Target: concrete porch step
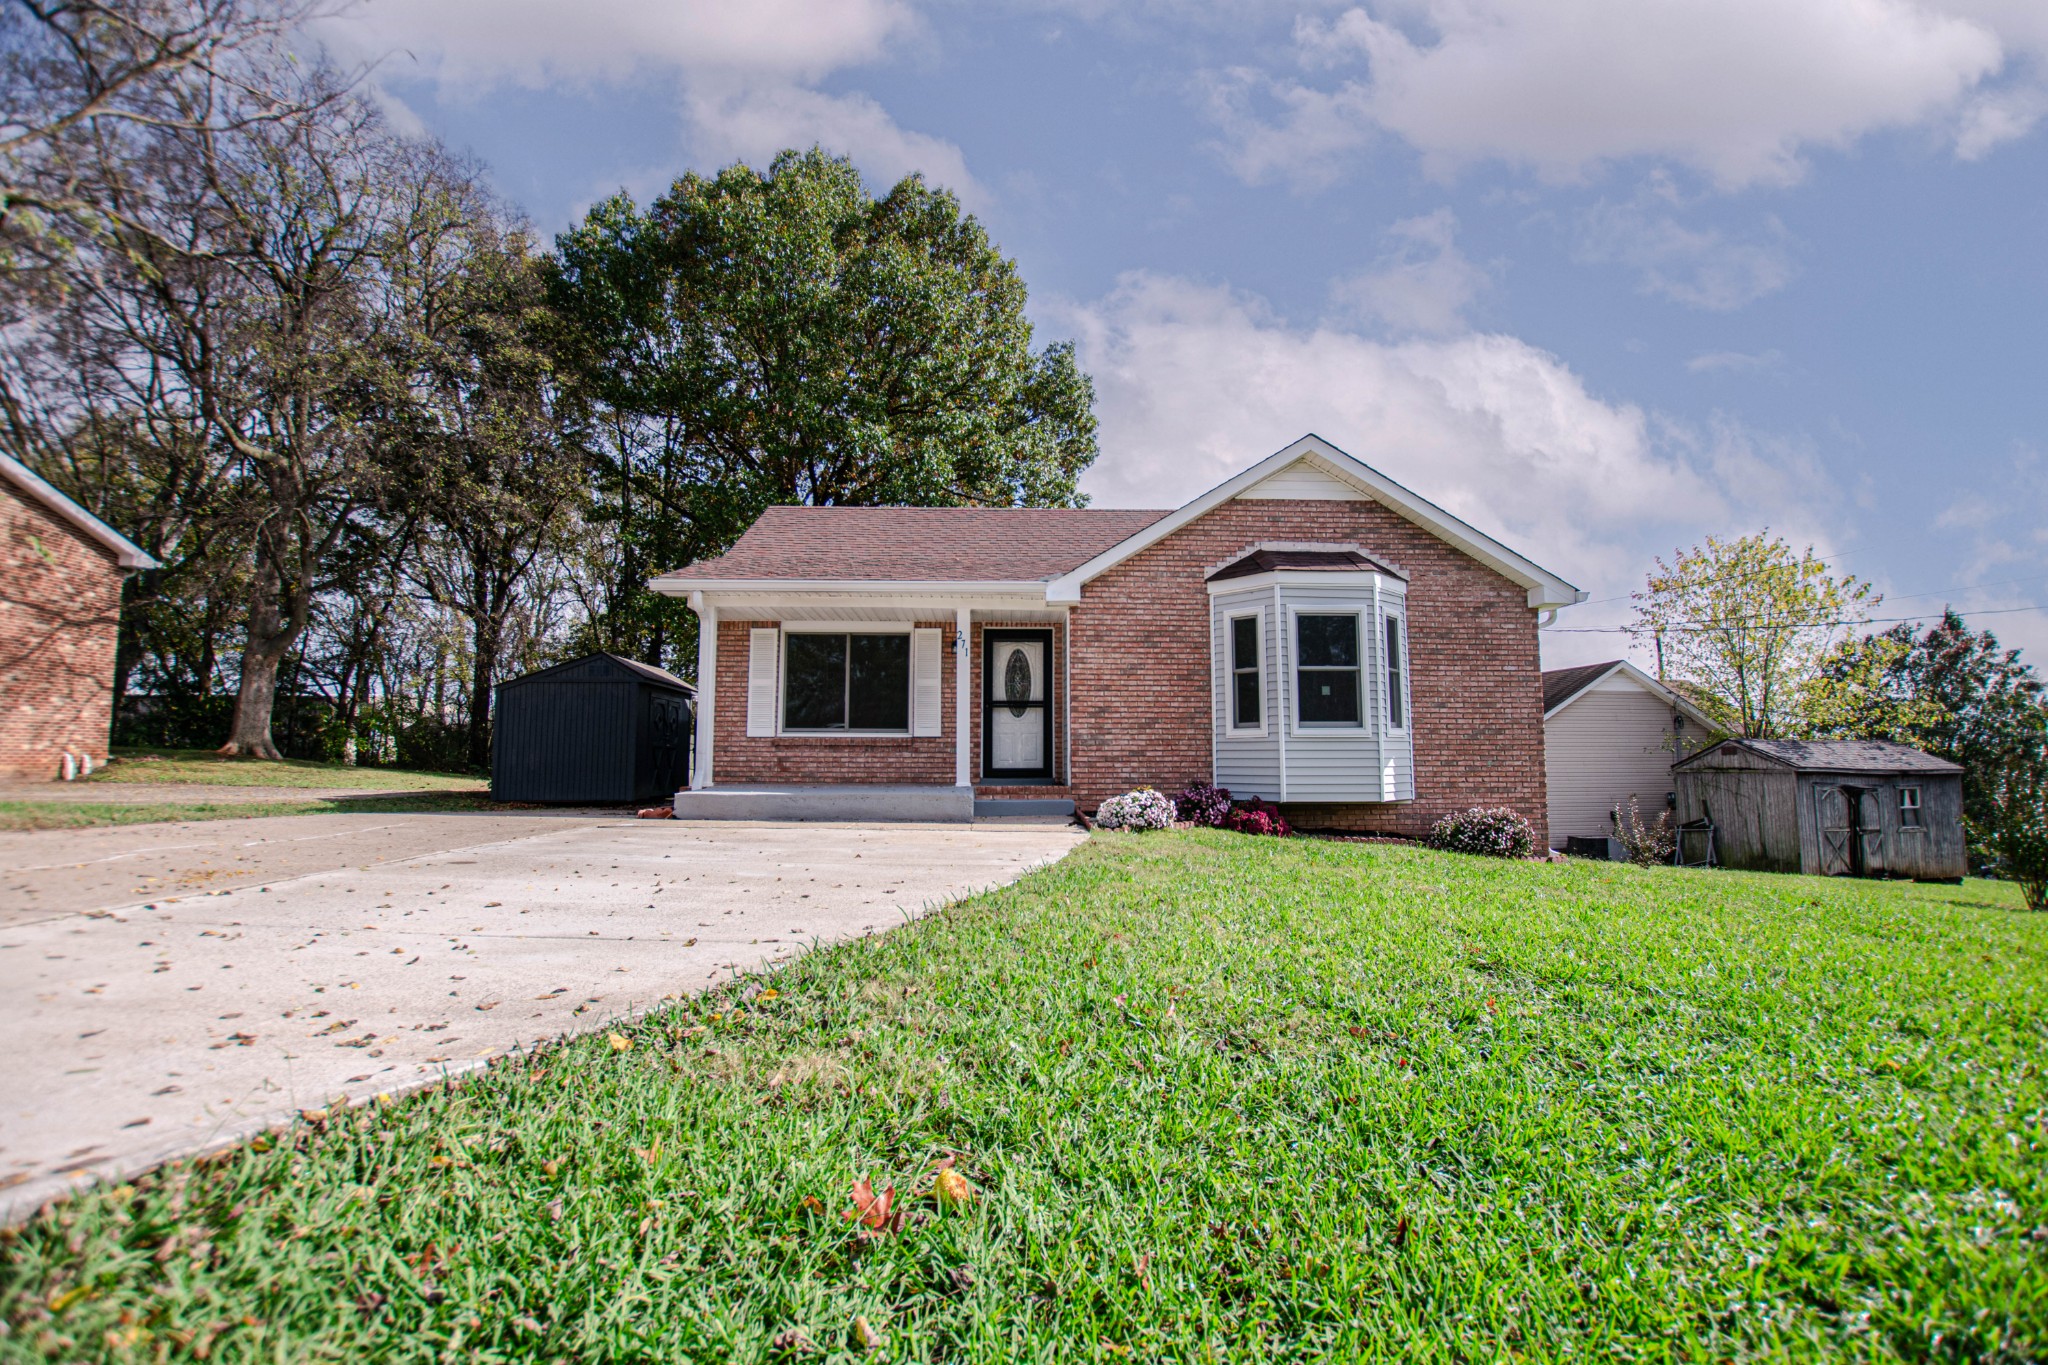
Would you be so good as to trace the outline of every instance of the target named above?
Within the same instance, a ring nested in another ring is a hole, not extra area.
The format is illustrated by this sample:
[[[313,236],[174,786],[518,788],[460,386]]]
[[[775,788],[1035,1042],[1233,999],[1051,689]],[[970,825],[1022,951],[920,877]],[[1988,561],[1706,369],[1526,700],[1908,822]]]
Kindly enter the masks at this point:
[[[977,797],[974,803],[974,815],[976,819],[1029,818],[1061,817],[1070,818],[1075,814],[1075,803],[1070,799],[1042,798],[999,798]]]
[[[977,805],[971,787],[891,784],[797,784],[789,785],[715,785],[706,789],[678,791],[674,799],[675,818],[688,820],[970,823],[975,818]]]

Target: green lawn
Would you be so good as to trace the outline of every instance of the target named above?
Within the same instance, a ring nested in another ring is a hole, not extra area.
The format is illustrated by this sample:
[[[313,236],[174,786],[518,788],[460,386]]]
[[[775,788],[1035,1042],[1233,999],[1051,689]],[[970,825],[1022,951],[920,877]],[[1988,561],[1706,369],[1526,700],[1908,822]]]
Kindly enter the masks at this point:
[[[75,1202],[0,1244],[0,1359],[743,1361],[851,1357],[864,1322],[889,1360],[1684,1359],[1832,1358],[2036,1361],[2048,1358],[2048,927],[2003,886],[1910,887],[1584,864],[1507,864],[1391,847],[1181,833],[1098,837],[1059,866],[891,933],[816,953],[767,983],[753,982],[431,1092],[300,1126],[272,1143]],[[900,1230],[863,1238],[840,1216],[860,1175],[909,1196]],[[933,1203],[931,1163],[950,1151],[979,1195],[963,1209]]]
[[[82,780],[113,784],[162,783],[299,788],[346,788],[358,790],[444,790],[477,788],[487,780],[477,775],[419,772],[298,760],[268,760],[221,756],[212,750],[120,749],[113,754],[117,761]]]
[[[267,801],[205,801],[181,800],[157,802],[21,801],[0,800],[0,831],[63,829],[176,821],[231,819],[304,814],[462,811],[499,809],[482,788],[466,791],[396,792],[390,795]]]

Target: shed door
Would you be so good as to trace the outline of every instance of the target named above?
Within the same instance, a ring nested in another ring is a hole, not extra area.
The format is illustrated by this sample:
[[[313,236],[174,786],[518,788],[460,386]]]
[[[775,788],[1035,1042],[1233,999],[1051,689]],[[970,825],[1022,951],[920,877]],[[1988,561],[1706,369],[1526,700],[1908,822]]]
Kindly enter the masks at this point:
[[[1850,805],[1847,793],[1839,785],[1816,785],[1814,792],[1816,811],[1816,830],[1819,838],[1821,875],[1848,875],[1853,871],[1851,849],[1852,831]]]
[[[1887,789],[1860,788],[1854,791],[1852,804],[1856,842],[1852,859],[1857,875],[1876,876],[1886,873],[1884,829],[1884,798],[1888,793]]]

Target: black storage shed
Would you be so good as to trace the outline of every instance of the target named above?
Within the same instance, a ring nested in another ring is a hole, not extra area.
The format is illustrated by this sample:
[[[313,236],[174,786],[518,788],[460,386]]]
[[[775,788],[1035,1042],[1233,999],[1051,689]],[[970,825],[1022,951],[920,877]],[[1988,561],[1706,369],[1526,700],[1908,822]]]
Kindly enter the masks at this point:
[[[510,680],[497,686],[491,794],[498,800],[545,803],[643,802],[668,799],[688,781],[694,688],[666,671],[602,651]]]

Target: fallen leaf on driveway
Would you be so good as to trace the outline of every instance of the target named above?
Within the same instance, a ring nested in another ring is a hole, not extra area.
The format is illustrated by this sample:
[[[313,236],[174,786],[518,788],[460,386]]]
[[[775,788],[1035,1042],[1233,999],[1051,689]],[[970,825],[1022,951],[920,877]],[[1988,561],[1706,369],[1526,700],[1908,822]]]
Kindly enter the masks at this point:
[[[317,1031],[314,1036],[322,1036],[345,1031],[357,1021],[349,1020],[335,1022]]]
[[[338,1041],[335,1045],[343,1047],[356,1048],[366,1048],[376,1041],[375,1034],[366,1034],[359,1038]]]

